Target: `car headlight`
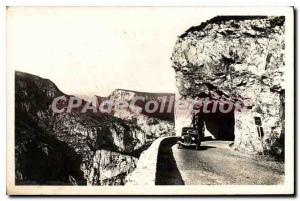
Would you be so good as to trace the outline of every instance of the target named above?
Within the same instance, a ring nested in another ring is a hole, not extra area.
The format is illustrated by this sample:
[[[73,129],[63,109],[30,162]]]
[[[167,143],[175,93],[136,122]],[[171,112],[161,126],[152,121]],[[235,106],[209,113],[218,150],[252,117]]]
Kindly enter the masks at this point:
[[[192,137],[192,140],[195,140],[195,137]]]
[[[184,139],[184,136],[181,136],[182,139]]]

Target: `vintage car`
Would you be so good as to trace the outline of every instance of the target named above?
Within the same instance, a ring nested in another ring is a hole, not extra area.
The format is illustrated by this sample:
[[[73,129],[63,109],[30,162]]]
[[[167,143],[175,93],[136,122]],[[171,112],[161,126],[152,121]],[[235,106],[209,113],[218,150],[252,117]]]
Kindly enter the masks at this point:
[[[197,129],[193,127],[183,127],[182,130],[181,136],[177,142],[178,146],[179,149],[183,147],[192,147],[198,150],[200,147],[201,141],[201,137],[200,137],[198,129]]]

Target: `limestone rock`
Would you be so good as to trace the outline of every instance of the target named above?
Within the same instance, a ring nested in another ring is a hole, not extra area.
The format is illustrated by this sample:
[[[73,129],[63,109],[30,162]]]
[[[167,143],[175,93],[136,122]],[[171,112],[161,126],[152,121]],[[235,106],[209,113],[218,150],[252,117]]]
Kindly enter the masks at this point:
[[[254,120],[256,116],[262,118],[262,126],[264,134],[263,145],[265,152],[269,153],[283,145],[284,133],[284,71],[285,43],[284,39],[285,25],[284,27],[285,18],[274,16],[218,16],[199,25],[188,30],[177,39],[172,56],[173,66],[176,73],[176,80],[178,90],[176,94],[176,101],[180,100],[193,99],[201,97],[212,97],[215,93],[220,98],[225,97],[233,101],[240,100],[247,106],[245,111],[239,112],[235,112],[234,116],[235,124],[234,129],[236,149],[253,152],[261,152],[257,129]],[[177,134],[179,134],[181,127],[191,122],[192,115],[188,111],[184,114],[175,114],[176,130]]]
[[[145,139],[146,142],[151,142],[155,139],[159,137],[170,136],[175,135],[174,114],[174,104],[171,103],[174,102],[174,94],[166,93],[149,93],[132,91],[121,89],[117,89],[108,97],[115,102],[121,101],[126,101],[129,105],[137,98],[143,98],[143,100],[139,100],[135,102],[134,107],[136,107],[136,112],[129,107],[122,109],[116,110],[111,114],[114,116],[124,120],[129,120],[135,122],[145,134],[146,138]],[[150,113],[145,110],[147,102],[152,101],[158,103],[157,110]]]

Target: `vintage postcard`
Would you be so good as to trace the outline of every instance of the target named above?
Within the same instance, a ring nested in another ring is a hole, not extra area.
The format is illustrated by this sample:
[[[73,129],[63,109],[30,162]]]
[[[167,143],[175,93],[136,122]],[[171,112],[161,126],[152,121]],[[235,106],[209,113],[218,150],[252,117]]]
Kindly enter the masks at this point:
[[[16,7],[6,8],[7,102],[7,194],[12,195],[246,195],[250,194],[265,195],[294,195],[294,7]]]

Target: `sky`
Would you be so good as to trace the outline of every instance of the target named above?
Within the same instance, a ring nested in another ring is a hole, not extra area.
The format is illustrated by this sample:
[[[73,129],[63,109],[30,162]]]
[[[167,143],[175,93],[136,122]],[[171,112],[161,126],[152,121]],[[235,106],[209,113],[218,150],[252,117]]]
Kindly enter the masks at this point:
[[[21,71],[47,78],[54,82],[60,90],[67,94],[90,96],[96,95],[107,96],[115,89],[119,88],[147,92],[169,92],[174,93],[176,89],[175,80],[175,75],[170,58],[176,41],[179,35],[192,26],[196,26],[212,17],[211,12],[204,12],[206,8],[188,7],[184,8],[152,7],[9,7],[7,14],[7,59],[8,67]]]

